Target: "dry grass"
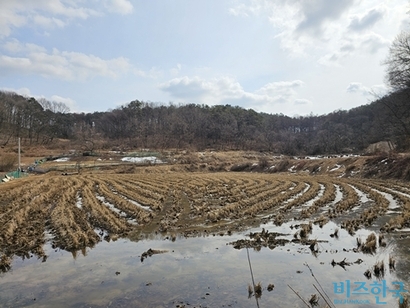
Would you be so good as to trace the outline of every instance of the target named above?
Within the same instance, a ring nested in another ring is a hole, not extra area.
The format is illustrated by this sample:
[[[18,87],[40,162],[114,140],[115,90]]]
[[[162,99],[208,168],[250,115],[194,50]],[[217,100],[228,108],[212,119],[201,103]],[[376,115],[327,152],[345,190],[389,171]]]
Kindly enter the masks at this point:
[[[380,192],[388,192],[398,198],[403,214],[390,223],[391,227],[406,226],[410,221],[410,198],[405,195],[410,193],[410,185],[406,183],[333,178],[320,176],[315,177],[277,174],[219,172],[215,173],[204,172],[188,173],[171,171],[169,166],[135,168],[128,173],[118,174],[113,171],[85,171],[78,175],[66,176],[49,174],[22,179],[0,185],[0,268],[8,270],[8,262],[14,255],[25,256],[30,252],[43,258],[44,232],[50,233],[54,237],[51,245],[74,252],[94,245],[103,239],[110,240],[121,237],[136,236],[141,233],[168,232],[168,236],[199,234],[199,230],[219,233],[236,228],[244,228],[261,218],[279,225],[294,218],[294,210],[303,208],[300,216],[308,218],[324,206],[329,206],[329,215],[317,215],[313,221],[322,226],[331,219],[347,213],[355,206],[359,205],[360,218],[342,221],[341,227],[352,233],[360,227],[372,222],[386,211],[388,203]],[[371,234],[365,241],[360,240],[359,248],[366,253],[375,253],[377,246],[385,246],[384,235]],[[360,208],[359,196],[353,187],[367,194],[375,206],[364,210]],[[307,241],[312,230],[312,223],[301,225],[296,237]],[[208,163],[223,163],[228,157],[214,156],[206,152],[204,160]],[[336,186],[341,188],[343,195],[342,200],[335,202]],[[372,269],[375,277],[385,271],[378,266]],[[317,251],[317,242],[312,242],[312,251]],[[335,229],[331,236],[337,237],[339,231]],[[308,201],[313,203],[309,206],[305,205]]]
[[[0,155],[0,172],[8,172],[17,169],[16,164],[17,166],[17,159],[18,161],[17,155],[9,154],[2,154],[4,155]]]

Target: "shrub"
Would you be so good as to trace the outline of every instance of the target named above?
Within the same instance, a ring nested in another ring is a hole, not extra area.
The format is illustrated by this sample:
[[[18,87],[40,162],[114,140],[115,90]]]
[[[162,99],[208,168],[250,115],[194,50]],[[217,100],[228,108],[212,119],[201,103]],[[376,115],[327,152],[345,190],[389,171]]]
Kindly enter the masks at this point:
[[[16,155],[9,154],[5,154],[5,155],[0,156],[0,172],[7,172],[12,170],[17,162],[17,159]]]
[[[258,165],[262,170],[268,167],[269,167],[269,162],[267,158],[268,157],[259,157],[259,160]]]
[[[230,171],[237,172],[245,171],[249,171],[251,167],[252,164],[250,163],[242,163],[244,164],[239,164],[233,165],[230,169]]]
[[[284,172],[288,171],[288,169],[290,165],[290,161],[287,159],[283,159],[279,161],[280,162],[276,164],[272,171],[273,173],[280,172]]]

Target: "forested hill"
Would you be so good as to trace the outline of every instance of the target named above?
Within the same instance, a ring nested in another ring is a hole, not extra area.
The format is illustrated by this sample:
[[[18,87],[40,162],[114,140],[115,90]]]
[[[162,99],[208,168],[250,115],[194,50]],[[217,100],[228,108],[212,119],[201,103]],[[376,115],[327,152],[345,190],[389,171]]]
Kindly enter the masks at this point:
[[[379,99],[369,104],[346,111],[339,110],[326,115],[314,115],[293,118],[280,114],[267,114],[232,106],[212,106],[191,104],[185,105],[165,105],[143,102],[137,100],[110,111],[89,113],[71,113],[64,104],[24,97],[11,92],[0,92],[0,141],[3,146],[15,142],[19,136],[24,144],[49,144],[57,138],[69,139],[83,145],[83,150],[91,151],[97,147],[144,148],[158,149],[175,148],[187,148],[199,150],[209,148],[218,150],[231,149],[268,151],[291,155],[310,155],[331,153],[362,152],[369,144],[384,140],[392,141],[399,150],[408,150],[410,146],[410,89],[406,88]]]

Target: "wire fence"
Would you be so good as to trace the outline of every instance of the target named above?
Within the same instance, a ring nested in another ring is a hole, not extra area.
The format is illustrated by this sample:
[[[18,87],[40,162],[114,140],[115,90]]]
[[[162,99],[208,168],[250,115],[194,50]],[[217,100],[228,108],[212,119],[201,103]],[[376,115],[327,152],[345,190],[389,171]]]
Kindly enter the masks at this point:
[[[15,171],[7,173],[7,176],[11,178],[19,178],[26,177],[28,174],[26,172],[18,171]]]
[[[15,171],[11,172],[8,172],[0,181],[0,183],[5,182],[9,182],[11,180],[21,178],[28,176],[29,175],[25,172],[19,171]]]

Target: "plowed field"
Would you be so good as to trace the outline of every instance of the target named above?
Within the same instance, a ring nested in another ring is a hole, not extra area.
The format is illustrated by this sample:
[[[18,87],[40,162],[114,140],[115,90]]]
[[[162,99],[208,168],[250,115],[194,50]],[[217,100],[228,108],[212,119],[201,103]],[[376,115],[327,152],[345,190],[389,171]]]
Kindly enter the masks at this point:
[[[348,179],[277,174],[264,174],[224,172],[220,173],[112,174],[57,176],[46,176],[31,177],[0,185],[0,271],[7,272],[11,267],[11,260],[16,256],[27,258],[36,256],[46,261],[47,257],[43,249],[45,243],[49,242],[53,247],[73,252],[93,246],[103,240],[109,241],[127,237],[134,240],[152,233],[162,233],[172,238],[178,235],[191,236],[220,233],[229,233],[271,221],[277,225],[294,220],[306,220],[321,226],[331,219],[353,235],[356,230],[378,224],[383,233],[410,226],[410,183],[372,180]]]

